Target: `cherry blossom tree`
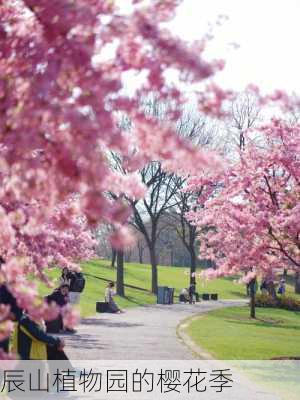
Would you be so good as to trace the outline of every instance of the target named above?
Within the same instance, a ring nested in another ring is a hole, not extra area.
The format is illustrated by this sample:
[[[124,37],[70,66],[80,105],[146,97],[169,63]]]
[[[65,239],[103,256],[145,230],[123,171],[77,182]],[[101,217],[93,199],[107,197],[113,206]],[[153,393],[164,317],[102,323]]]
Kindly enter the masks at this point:
[[[43,272],[50,260],[61,263],[79,259],[85,249],[78,247],[78,228],[83,243],[90,242],[85,232],[103,222],[112,224],[115,230],[111,240],[114,247],[124,247],[133,241],[124,223],[126,213],[120,204],[104,195],[109,191],[136,199],[143,196],[144,188],[133,172],[152,159],[165,161],[166,168],[174,169],[178,163],[194,171],[204,166],[211,167],[216,162],[209,154],[200,152],[173,133],[172,123],[167,124],[162,128],[157,122],[148,120],[139,107],[139,99],[151,90],[157,91],[163,99],[172,98],[181,103],[181,94],[174,84],[168,86],[165,73],[169,68],[178,71],[179,80],[192,84],[212,77],[224,64],[219,61],[207,63],[204,59],[205,40],[188,45],[161,26],[175,15],[178,0],[154,0],[149,4],[139,0],[131,0],[132,12],[123,15],[116,0],[52,0],[3,0],[0,5],[0,187],[0,246],[6,261],[1,271],[1,279],[16,297],[19,305],[36,317],[45,316],[47,306],[35,306],[37,293],[34,283],[29,283],[27,277],[30,272],[45,280],[46,276]],[[210,89],[198,94],[201,110],[218,114],[226,93],[211,84]],[[124,156],[129,155],[126,168],[133,173],[122,177],[110,170],[106,156],[108,150],[115,150]],[[132,144],[116,123],[115,110],[124,111],[132,121],[137,153],[131,156]],[[67,211],[85,220],[85,228],[74,226],[74,218],[68,218],[68,212],[54,214],[58,207],[77,194],[77,208]],[[142,71],[145,77],[132,98],[123,93],[127,73],[133,73],[137,75]],[[112,59],[105,59],[106,48],[115,48]]]
[[[200,213],[189,216],[197,223],[199,228],[208,226],[213,227],[201,237],[201,251],[217,263],[218,269],[207,272],[213,276],[232,275],[243,272],[245,281],[249,282],[254,280],[256,276],[273,277],[278,269],[288,265],[290,269],[300,273],[300,231],[299,227],[300,169],[299,151],[300,147],[300,125],[292,126],[284,121],[273,119],[270,123],[262,127],[260,131],[264,138],[264,147],[247,144],[247,148],[240,153],[240,161],[230,168],[218,179],[221,184],[221,188],[217,196],[205,202],[205,217]],[[197,185],[203,184],[203,179],[194,178],[192,184]]]

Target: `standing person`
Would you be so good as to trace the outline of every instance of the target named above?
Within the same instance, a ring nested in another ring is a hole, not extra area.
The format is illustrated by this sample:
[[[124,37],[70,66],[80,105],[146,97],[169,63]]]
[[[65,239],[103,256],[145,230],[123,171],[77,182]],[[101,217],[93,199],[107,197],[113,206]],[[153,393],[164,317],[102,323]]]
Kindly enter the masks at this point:
[[[191,304],[195,304],[195,294],[196,288],[194,283],[192,283],[189,287],[189,303]]]
[[[69,295],[70,303],[74,305],[75,304],[79,304],[80,302],[80,295],[83,291],[85,286],[85,279],[82,273],[80,272],[76,272],[72,271],[71,273],[70,271],[70,290]]]
[[[282,279],[281,278],[278,290],[278,294],[283,295],[284,295],[286,290],[285,281],[286,280]]]
[[[260,289],[263,295],[264,293],[264,295],[268,294],[268,288],[266,280],[264,279],[261,284]]]
[[[70,271],[69,271],[67,267],[63,268],[61,276],[59,279],[59,284],[62,285],[66,284],[67,285],[70,287],[71,281],[71,275],[72,275]]]
[[[106,288],[105,293],[105,302],[108,303],[109,311],[113,313],[120,313],[122,312],[117,305],[113,299],[113,295],[114,297],[116,293],[114,289],[114,282],[109,282]]]

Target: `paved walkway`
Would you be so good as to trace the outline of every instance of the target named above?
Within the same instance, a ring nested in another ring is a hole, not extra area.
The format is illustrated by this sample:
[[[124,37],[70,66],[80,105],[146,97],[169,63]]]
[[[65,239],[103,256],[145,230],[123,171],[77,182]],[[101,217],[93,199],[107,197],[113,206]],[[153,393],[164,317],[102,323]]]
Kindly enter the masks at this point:
[[[178,304],[170,305],[154,305],[134,308],[128,310],[123,314],[100,314],[83,320],[77,328],[77,334],[64,337],[67,345],[66,352],[71,360],[99,360],[89,362],[89,369],[96,365],[100,368],[103,363],[108,367],[120,367],[120,363],[124,363],[123,368],[135,370],[143,361],[128,361],[132,360],[158,360],[147,363],[150,371],[161,366],[169,360],[176,360],[176,368],[184,368],[185,360],[189,360],[185,367],[199,367],[194,354],[177,335],[176,331],[178,326],[185,318],[190,317],[223,307],[244,305],[246,301],[222,301],[214,302],[210,301],[191,305]],[[234,375],[234,385],[224,398],[220,393],[210,392],[205,395],[206,400],[216,400],[220,398],[235,400],[281,400],[279,396],[269,393],[238,373]],[[213,369],[228,368],[228,364],[222,368],[220,361],[208,360],[201,362],[201,367],[208,371]],[[162,398],[155,395],[146,399]],[[118,361],[116,366],[113,360],[128,360],[126,361]],[[170,362],[166,367],[170,368]],[[142,398],[138,396],[133,398]]]
[[[241,301],[220,301],[216,302],[210,301],[208,302],[201,302],[194,305],[185,304],[163,305],[154,305],[134,308],[128,310],[123,314],[100,314],[83,320],[81,324],[77,327],[77,334],[69,336],[65,336],[67,346],[66,350],[70,359],[105,360],[145,360],[192,359],[193,355],[181,340],[177,337],[176,330],[179,323],[187,317],[202,313],[219,308],[234,305],[245,304]]]

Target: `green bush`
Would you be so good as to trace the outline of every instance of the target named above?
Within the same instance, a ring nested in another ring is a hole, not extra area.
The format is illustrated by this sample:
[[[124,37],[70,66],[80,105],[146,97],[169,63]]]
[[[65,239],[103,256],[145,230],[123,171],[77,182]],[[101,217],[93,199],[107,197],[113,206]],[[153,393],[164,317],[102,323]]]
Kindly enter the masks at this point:
[[[264,294],[260,294],[256,295],[255,303],[256,307],[264,307],[279,308],[288,310],[293,311],[300,311],[300,300],[285,295],[274,298],[272,296]]]
[[[255,298],[255,303],[256,307],[278,307],[278,301],[271,296],[266,294],[257,294]]]
[[[279,307],[283,309],[294,311],[300,311],[300,300],[292,297],[287,296],[283,296],[278,298]]]

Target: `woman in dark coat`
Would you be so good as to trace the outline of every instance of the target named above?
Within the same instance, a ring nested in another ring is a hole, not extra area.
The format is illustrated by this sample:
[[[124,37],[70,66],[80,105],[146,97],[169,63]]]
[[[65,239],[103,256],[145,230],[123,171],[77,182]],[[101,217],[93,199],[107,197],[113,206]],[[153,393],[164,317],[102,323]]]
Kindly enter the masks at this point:
[[[60,307],[64,307],[69,301],[68,295],[69,293],[69,287],[67,284],[63,284],[51,294],[46,297],[45,299],[47,302],[49,304],[53,302]],[[61,314],[59,314],[58,318],[54,320],[50,321],[47,321],[46,324],[47,332],[52,333],[58,333],[64,329],[63,324],[63,320]]]

